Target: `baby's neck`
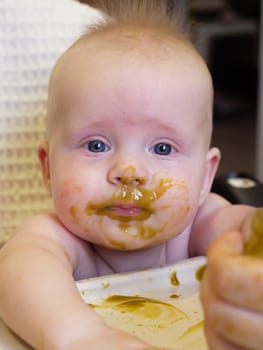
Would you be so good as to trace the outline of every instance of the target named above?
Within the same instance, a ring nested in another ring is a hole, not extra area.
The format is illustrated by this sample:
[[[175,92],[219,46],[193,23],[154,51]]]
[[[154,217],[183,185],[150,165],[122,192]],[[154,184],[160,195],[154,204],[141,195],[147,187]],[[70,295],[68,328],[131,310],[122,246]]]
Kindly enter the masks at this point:
[[[164,265],[166,262],[166,243],[158,246],[142,250],[132,251],[126,251],[110,250],[106,248],[99,246],[93,246],[94,253],[98,275],[101,275],[117,273],[132,271],[145,269],[153,267],[158,267]]]
[[[188,258],[188,246],[190,230],[189,226],[185,231],[178,236],[167,242],[159,245],[158,246],[136,251],[124,251],[112,250],[99,246],[93,246],[94,257],[98,276],[117,273],[140,270],[149,268],[153,268],[176,262],[180,260]]]

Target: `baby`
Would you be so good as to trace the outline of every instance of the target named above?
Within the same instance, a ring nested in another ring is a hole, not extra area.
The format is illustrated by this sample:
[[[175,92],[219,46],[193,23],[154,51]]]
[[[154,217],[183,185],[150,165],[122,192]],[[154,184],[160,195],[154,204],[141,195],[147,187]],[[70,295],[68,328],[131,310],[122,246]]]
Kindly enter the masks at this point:
[[[246,302],[240,298],[234,306],[234,288],[224,291],[224,282],[243,271],[239,264],[230,264],[235,255],[238,261],[242,248],[242,237],[248,237],[251,221],[256,209],[245,206],[231,206],[226,200],[209,192],[219,163],[220,151],[211,147],[213,89],[209,70],[185,34],[179,31],[176,21],[166,10],[166,1],[104,1],[96,2],[110,17],[79,39],[58,61],[51,75],[47,116],[47,139],[39,146],[39,157],[46,186],[54,202],[54,213],[39,215],[22,224],[0,253],[0,316],[10,328],[34,348],[44,350],[79,350],[83,349],[114,350],[122,349],[139,350],[154,349],[133,336],[107,327],[102,319],[84,303],[76,288],[75,280],[121,272],[156,267],[190,257],[206,254],[209,246],[219,235],[235,230],[216,242],[211,255],[204,281],[202,294],[208,321],[206,328],[209,344],[213,350],[243,349],[243,343],[252,334],[237,336],[238,325],[231,321],[253,319],[254,313],[242,309]],[[252,267],[245,276],[252,282],[254,277]],[[253,330],[255,341],[260,338],[262,332]],[[225,263],[229,268],[229,275],[225,275]],[[238,309],[239,314],[233,313],[231,307]],[[219,290],[212,290],[211,281]],[[252,349],[263,349],[253,345]],[[244,349],[250,349],[246,343]]]

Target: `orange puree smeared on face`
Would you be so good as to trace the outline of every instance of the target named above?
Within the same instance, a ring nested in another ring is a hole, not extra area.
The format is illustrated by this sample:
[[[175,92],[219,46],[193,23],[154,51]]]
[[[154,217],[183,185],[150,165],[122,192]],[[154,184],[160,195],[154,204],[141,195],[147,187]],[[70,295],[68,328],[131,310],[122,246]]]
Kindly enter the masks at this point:
[[[246,255],[250,255],[258,257],[263,257],[263,209],[258,209],[253,219],[252,224],[251,230],[252,232],[250,237],[248,241],[245,243],[244,248],[244,254]]]
[[[110,217],[116,220],[122,221],[126,221],[135,220],[140,221],[148,219],[151,215],[153,210],[152,207],[152,203],[158,199],[170,188],[174,185],[174,181],[168,178],[166,179],[160,179],[158,186],[154,189],[149,189],[137,186],[139,185],[130,184],[129,182],[127,185],[123,179],[123,183],[116,191],[110,199],[102,203],[94,205],[90,204],[86,207],[85,211],[88,216],[95,214],[100,215],[105,215]],[[121,203],[124,205],[126,204],[124,203],[133,204],[141,209],[141,211],[138,215],[129,217],[130,216],[125,216],[119,215],[112,210],[111,209],[115,203]]]
[[[119,225],[119,229],[123,232],[125,232],[128,236],[135,237],[139,237],[144,240],[147,240],[155,237],[157,234],[162,232],[162,228],[154,228],[150,226],[146,226],[140,223],[137,223],[136,228],[136,232],[134,235],[134,231],[129,222],[120,222]]]
[[[69,210],[69,212],[73,220],[73,223],[77,224],[78,223],[77,210],[76,206],[72,205]]]
[[[100,217],[99,224],[101,229],[105,230],[105,217],[116,220],[120,230],[127,236],[140,239],[145,241],[154,239],[158,234],[160,237],[157,243],[162,243],[166,237],[161,235],[165,230],[172,231],[173,227],[167,229],[168,223],[171,216],[175,225],[181,222],[185,217],[189,211],[187,186],[183,181],[172,178],[162,178],[155,182],[155,186],[146,188],[131,181],[133,169],[131,166],[126,172],[132,174],[127,174],[127,182],[122,177],[122,184],[116,187],[115,191],[110,198],[94,203],[88,203],[84,209],[80,211],[77,205],[72,205],[69,209],[69,214],[74,224],[80,224],[82,220],[82,214]],[[119,241],[110,237],[106,237],[113,247],[124,250],[127,250],[126,242]],[[172,188],[171,194],[167,199],[159,200],[167,191]],[[151,216],[156,214],[157,219],[146,222]],[[173,195],[177,202],[175,208],[172,202]]]

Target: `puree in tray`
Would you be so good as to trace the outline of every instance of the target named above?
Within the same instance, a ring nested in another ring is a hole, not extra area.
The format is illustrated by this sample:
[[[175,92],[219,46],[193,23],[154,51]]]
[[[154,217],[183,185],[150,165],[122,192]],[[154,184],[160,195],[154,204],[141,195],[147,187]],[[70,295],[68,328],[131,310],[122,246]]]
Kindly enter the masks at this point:
[[[106,321],[111,326],[126,331],[139,337],[145,341],[161,348],[166,348],[180,350],[207,349],[203,332],[203,321],[202,312],[199,301],[198,294],[194,294],[192,297],[184,298],[179,296],[166,301],[165,298],[160,299],[156,299],[139,296],[127,296],[113,295],[104,300],[99,305],[92,305],[95,309]]]
[[[77,286],[84,301],[103,317],[110,326],[126,331],[139,337],[147,342],[163,349],[186,350],[207,350],[206,342],[203,330],[203,317],[201,305],[199,298],[200,278],[206,262],[206,257],[200,257],[179,262],[175,264],[149,270],[105,276],[76,282]],[[8,329],[0,319],[0,350],[26,350],[31,349]]]
[[[163,348],[178,350],[207,350],[203,326],[203,315],[199,295],[200,279],[206,260],[202,257],[191,259],[157,269],[107,276],[79,282],[78,286],[84,299],[95,311],[101,315],[110,326],[126,331],[137,336],[150,344]]]

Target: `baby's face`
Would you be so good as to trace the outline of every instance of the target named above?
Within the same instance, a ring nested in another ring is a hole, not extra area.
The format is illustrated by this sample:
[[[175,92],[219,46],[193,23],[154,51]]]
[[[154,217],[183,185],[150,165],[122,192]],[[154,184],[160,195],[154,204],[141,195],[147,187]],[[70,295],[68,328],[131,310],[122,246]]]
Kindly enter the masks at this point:
[[[179,54],[179,58],[159,59],[144,56],[137,60],[135,55],[108,53],[94,55],[80,46],[61,61],[54,75],[50,90],[49,111],[50,124],[48,133],[49,137],[48,157],[49,167],[46,177],[46,181],[53,197],[57,214],[65,226],[76,235],[94,243],[116,249],[138,249],[154,245],[168,240],[182,232],[192,221],[198,207],[203,201],[209,189],[218,161],[218,153],[216,149],[209,150],[211,101],[210,80],[204,68],[196,58],[188,59],[189,63],[185,65],[188,56]]]

